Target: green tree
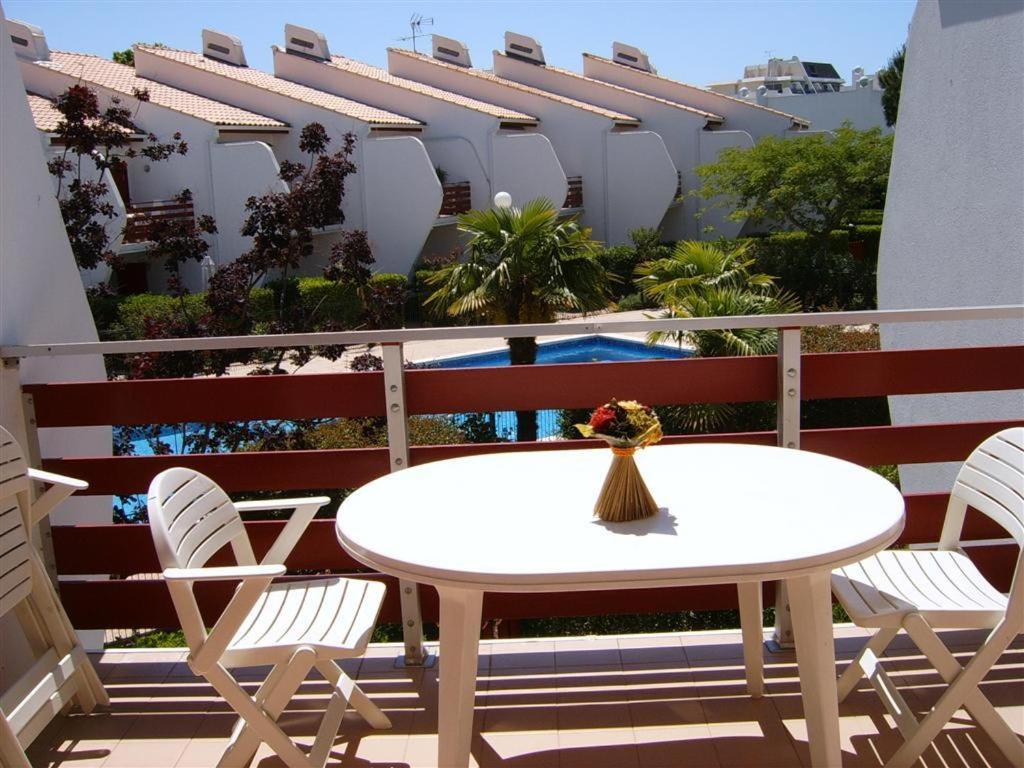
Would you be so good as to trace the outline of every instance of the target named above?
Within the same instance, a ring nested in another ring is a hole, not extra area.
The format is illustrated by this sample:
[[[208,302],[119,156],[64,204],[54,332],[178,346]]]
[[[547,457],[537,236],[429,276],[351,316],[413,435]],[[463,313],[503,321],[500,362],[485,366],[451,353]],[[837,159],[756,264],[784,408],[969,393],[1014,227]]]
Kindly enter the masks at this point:
[[[882,106],[887,126],[891,127],[895,125],[897,121],[899,104],[906,51],[905,43],[891,55],[885,68],[878,73],[879,82],[884,89],[882,96]]]
[[[722,151],[716,162],[698,167],[697,172],[702,180],[701,196],[707,199],[716,198],[719,204],[733,209],[728,218],[737,221],[745,221],[771,229],[781,226],[806,232],[823,246],[831,232],[852,222],[863,210],[878,208],[887,184],[892,148],[892,136],[882,136],[881,127],[858,132],[846,123],[831,135],[821,134],[787,138],[766,135],[751,148],[730,148]]]
[[[681,241],[670,256],[638,266],[636,283],[646,296],[664,307],[663,318],[715,317],[789,313],[799,311],[800,305],[795,296],[776,287],[774,277],[752,271],[755,260],[749,256],[749,242],[731,245],[708,242]],[[692,345],[696,356],[707,357],[773,354],[776,350],[778,332],[774,329],[743,328],[672,332],[654,332],[648,337],[651,343],[671,338],[681,344],[686,342]],[[668,428],[674,431],[701,432],[719,428],[727,422],[739,421],[739,428],[748,428],[763,417],[761,404],[742,405],[724,404],[696,404],[659,410]]]
[[[113,52],[111,57],[114,62],[128,66],[134,67],[134,51],[132,46],[123,50]],[[167,46],[161,43],[150,43],[140,42],[136,45],[142,45],[159,48],[166,48]]]
[[[559,312],[598,310],[609,304],[607,273],[597,260],[597,243],[591,239],[589,229],[581,228],[575,218],[560,218],[558,211],[549,200],[538,199],[529,202],[522,208],[474,210],[460,216],[459,228],[470,236],[466,249],[467,260],[446,265],[428,278],[428,284],[437,288],[426,300],[427,308],[439,315],[477,319],[496,324],[544,323],[553,321]],[[537,352],[536,338],[508,338],[511,364],[534,364]],[[518,440],[535,440],[537,431],[535,411],[518,412]]]

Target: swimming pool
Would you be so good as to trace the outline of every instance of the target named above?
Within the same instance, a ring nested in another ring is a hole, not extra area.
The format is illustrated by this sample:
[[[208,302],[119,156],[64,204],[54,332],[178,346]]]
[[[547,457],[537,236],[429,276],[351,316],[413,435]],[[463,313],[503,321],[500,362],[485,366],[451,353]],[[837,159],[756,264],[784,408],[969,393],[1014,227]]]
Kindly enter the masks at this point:
[[[679,359],[688,357],[693,353],[677,346],[661,345],[650,345],[630,339],[600,335],[588,335],[569,339],[539,343],[536,364],[599,362],[614,362],[665,359]],[[510,365],[509,350],[504,349],[426,361],[421,367],[452,369],[478,367],[498,367]],[[493,421],[495,432],[500,439],[515,440],[517,429],[517,419],[515,411],[499,411],[487,414],[487,418]],[[559,435],[558,408],[537,411],[538,439],[550,439]],[[456,423],[465,418],[463,414],[455,414]]]
[[[628,361],[662,359],[678,359],[689,356],[690,352],[679,347],[660,344],[650,345],[630,339],[599,335],[589,335],[563,340],[539,343],[536,364]],[[423,363],[423,367],[451,368],[510,366],[509,352],[507,348],[433,360]]]

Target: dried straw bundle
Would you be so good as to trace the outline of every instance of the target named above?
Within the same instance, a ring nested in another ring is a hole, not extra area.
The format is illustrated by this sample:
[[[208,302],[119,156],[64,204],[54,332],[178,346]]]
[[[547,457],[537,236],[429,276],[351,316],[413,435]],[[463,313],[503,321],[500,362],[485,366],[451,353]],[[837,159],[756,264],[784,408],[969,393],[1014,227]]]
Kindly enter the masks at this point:
[[[657,505],[646,485],[633,458],[636,447],[622,448],[612,447],[613,459],[594,508],[595,516],[606,522],[624,522],[643,519],[654,516],[658,511]]]

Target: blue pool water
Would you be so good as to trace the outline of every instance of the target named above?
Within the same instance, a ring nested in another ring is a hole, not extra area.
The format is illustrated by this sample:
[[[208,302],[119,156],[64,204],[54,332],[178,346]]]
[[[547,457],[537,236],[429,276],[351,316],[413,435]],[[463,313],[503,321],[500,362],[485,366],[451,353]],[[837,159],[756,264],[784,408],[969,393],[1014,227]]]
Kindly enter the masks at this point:
[[[641,342],[598,335],[592,335],[561,341],[540,343],[536,363],[541,364],[628,361],[662,359],[678,359],[689,356],[689,352],[673,346],[660,345],[650,346]],[[510,365],[508,348],[489,352],[471,354],[428,362],[427,367],[449,368],[494,367]]]
[[[659,345],[650,346],[641,342],[599,335],[592,335],[566,340],[539,344],[536,363],[541,364],[605,362],[616,362],[661,359],[679,359],[690,356],[691,352],[673,346]],[[446,368],[498,367],[510,365],[509,351],[506,349],[442,359],[426,363],[425,367]],[[515,440],[517,429],[517,417],[515,411],[499,411],[487,415],[488,419],[493,421],[497,437],[508,440]],[[559,435],[558,408],[537,411],[538,439],[546,439]],[[456,422],[460,421],[460,415],[455,415]]]

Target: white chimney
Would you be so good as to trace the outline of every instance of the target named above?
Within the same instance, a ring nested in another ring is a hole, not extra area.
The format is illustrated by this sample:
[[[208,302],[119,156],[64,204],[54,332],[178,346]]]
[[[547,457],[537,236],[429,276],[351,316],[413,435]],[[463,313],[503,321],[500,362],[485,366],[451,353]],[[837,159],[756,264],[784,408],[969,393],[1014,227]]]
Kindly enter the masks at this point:
[[[505,44],[505,53],[509,56],[543,65],[546,63],[542,47],[534,38],[512,32],[506,31],[504,36]]]
[[[242,41],[237,37],[209,29],[202,29],[202,51],[204,56],[238,66],[243,67],[247,66]]]
[[[328,47],[326,37],[318,31],[286,23],[285,30],[286,52],[295,53],[320,60],[329,61],[331,57]]]
[[[640,49],[620,42],[613,42],[612,55],[612,59],[617,63],[632,67],[647,72],[653,72],[655,71],[651,65],[647,54]]]
[[[434,34],[432,38],[433,57],[438,60],[468,68],[472,66],[470,58],[469,49],[460,41]]]
[[[12,19],[6,19],[5,24],[16,54],[19,58],[41,61],[49,60],[50,56],[45,36],[42,29],[33,25]]]

